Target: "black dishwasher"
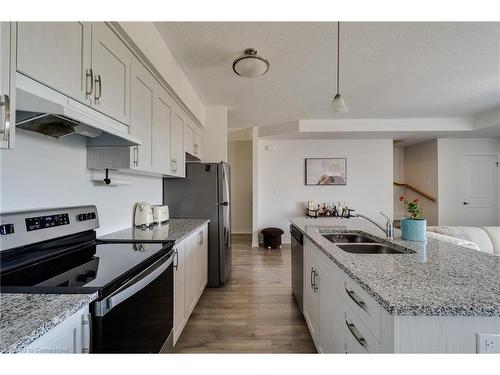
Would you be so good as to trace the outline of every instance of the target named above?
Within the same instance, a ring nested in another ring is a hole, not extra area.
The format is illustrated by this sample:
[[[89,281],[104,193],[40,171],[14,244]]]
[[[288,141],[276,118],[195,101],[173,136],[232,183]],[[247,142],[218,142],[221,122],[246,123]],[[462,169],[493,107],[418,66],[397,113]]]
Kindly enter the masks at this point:
[[[297,303],[301,312],[303,311],[303,235],[301,231],[294,225],[290,225],[291,241],[291,258],[292,280],[292,290],[295,297]]]

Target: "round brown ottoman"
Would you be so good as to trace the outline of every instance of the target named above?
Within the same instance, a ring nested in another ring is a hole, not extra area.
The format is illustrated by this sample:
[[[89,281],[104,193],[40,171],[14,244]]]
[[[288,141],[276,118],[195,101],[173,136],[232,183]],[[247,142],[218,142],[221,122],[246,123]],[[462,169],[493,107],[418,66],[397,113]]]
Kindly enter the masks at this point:
[[[281,237],[284,232],[282,229],[273,227],[269,227],[262,230],[261,232],[263,236],[264,242],[264,246],[268,249],[274,249],[281,248],[282,240],[281,242]]]

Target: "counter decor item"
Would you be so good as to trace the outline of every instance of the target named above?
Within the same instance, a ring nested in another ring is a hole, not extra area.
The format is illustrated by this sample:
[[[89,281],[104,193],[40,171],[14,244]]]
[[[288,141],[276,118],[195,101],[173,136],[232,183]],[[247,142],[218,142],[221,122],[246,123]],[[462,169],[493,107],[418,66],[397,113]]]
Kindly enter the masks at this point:
[[[410,216],[405,218],[401,218],[401,239],[409,241],[426,242],[426,219],[422,218],[423,211],[419,204],[419,200],[417,198],[411,201],[407,199],[406,195],[401,195],[399,199],[405,206],[406,210]]]
[[[314,186],[321,185],[347,185],[347,158],[305,158],[305,185],[310,185]]]

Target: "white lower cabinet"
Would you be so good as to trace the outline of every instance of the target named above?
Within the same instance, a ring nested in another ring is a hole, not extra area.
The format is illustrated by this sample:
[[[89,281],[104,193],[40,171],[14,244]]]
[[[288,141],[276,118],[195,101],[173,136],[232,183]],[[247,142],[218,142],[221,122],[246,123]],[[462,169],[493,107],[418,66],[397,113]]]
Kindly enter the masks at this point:
[[[90,335],[90,322],[89,305],[81,309],[26,347],[23,352],[33,354],[56,354],[79,353],[89,353],[91,336]]]
[[[174,346],[177,341],[195,306],[208,282],[208,240],[207,236],[208,230],[208,224],[206,224],[174,246],[175,253],[174,264]]]

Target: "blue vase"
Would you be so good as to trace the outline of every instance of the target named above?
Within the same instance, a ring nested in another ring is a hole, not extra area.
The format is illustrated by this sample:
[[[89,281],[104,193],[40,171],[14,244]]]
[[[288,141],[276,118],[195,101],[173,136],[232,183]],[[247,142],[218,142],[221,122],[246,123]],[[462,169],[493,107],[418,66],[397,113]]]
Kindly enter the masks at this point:
[[[401,238],[404,240],[411,241],[426,242],[426,219],[420,219],[402,218],[401,221]]]

